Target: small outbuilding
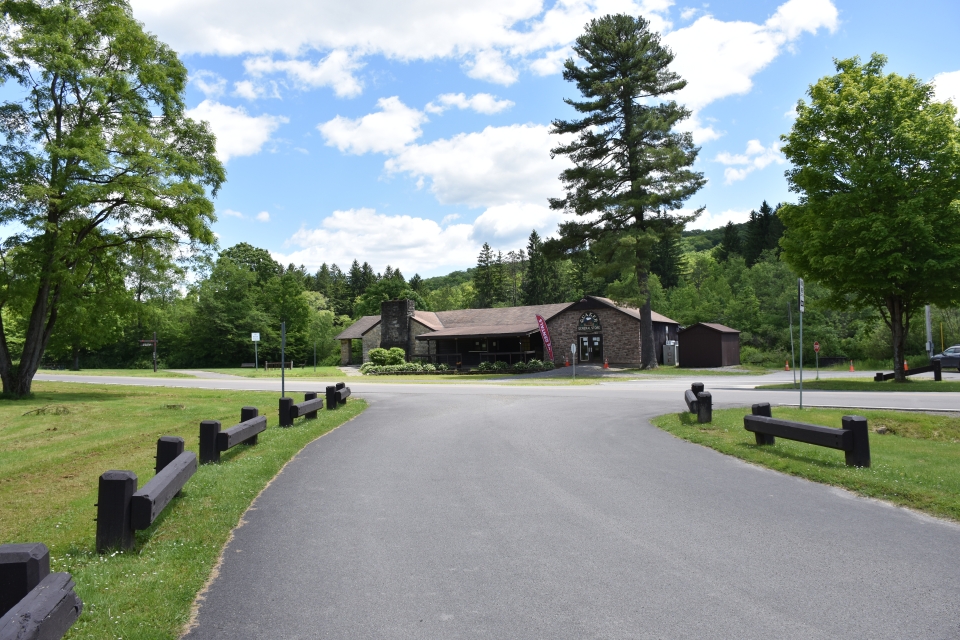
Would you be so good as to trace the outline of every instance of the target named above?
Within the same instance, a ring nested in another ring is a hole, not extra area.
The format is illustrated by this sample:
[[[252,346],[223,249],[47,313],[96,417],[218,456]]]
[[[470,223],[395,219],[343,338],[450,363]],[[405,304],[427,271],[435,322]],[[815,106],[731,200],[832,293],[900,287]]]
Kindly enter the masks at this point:
[[[723,325],[714,323],[698,323],[679,331],[679,366],[683,368],[711,368],[736,365],[740,365],[740,356],[739,331]]]

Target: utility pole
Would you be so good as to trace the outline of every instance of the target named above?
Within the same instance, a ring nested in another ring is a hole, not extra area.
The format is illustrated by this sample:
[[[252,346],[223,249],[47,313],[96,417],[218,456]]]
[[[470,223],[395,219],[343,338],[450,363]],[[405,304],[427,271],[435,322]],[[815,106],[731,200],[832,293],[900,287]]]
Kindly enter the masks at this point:
[[[154,332],[153,337],[153,370],[155,374],[157,371],[157,334],[158,333]]]
[[[791,362],[793,369],[794,384],[796,387],[797,382],[796,375],[796,361],[794,349],[794,345],[792,321],[792,304],[789,300],[787,304],[788,310],[788,315],[790,330],[791,352]]]
[[[799,317],[799,335],[800,349],[799,397],[799,407],[802,411],[802,391],[803,369],[803,339],[802,322],[805,304],[804,293],[804,284],[802,278],[798,278]]]
[[[285,340],[286,336],[285,329],[285,322],[281,322],[281,397],[285,397]]]
[[[925,310],[925,323],[927,343],[926,344],[926,349],[928,354],[928,358],[932,358],[934,351],[934,346],[932,334],[931,311],[930,305],[926,305]]]

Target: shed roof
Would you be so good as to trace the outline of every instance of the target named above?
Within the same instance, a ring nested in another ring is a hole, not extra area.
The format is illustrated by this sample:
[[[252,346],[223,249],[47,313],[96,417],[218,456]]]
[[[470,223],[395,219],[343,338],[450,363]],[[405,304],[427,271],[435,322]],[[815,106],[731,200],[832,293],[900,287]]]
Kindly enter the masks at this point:
[[[696,327],[701,326],[722,333],[740,333],[740,331],[717,323],[698,323],[685,328],[681,332],[687,331]]]
[[[338,340],[355,339],[360,339],[365,332],[380,322],[380,315],[373,316],[364,316],[351,325],[334,338]]]

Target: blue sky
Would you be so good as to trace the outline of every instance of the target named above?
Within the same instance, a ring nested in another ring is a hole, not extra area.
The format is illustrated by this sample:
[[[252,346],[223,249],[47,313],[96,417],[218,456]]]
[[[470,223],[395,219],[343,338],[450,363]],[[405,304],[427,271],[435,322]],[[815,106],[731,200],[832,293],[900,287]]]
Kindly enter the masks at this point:
[[[960,4],[955,1],[765,0],[703,4],[666,0],[488,0],[484,2],[433,0],[341,2],[333,0],[133,0],[134,16],[179,52],[191,75],[187,98],[193,117],[207,120],[217,134],[219,154],[226,162],[228,181],[216,200],[219,221],[214,226],[223,248],[244,241],[270,250],[277,259],[316,268],[324,261],[347,267],[355,257],[381,271],[389,264],[407,274],[436,275],[473,265],[483,241],[504,252],[523,246],[532,228],[550,236],[563,216],[548,209],[546,199],[561,194],[558,178],[565,161],[548,157],[558,137],[549,133],[550,120],[571,116],[562,98],[578,96],[558,73],[572,43],[590,18],[620,12],[646,16],[676,54],[675,68],[690,84],[677,98],[695,112],[688,124],[701,148],[697,166],[710,180],[687,204],[708,210],[692,227],[711,228],[743,219],[762,202],[791,201],[783,174],[787,166],[778,148],[780,135],[789,131],[793,107],[813,81],[833,72],[833,59],[882,52],[890,58],[887,70],[935,81],[938,98],[960,102]]]

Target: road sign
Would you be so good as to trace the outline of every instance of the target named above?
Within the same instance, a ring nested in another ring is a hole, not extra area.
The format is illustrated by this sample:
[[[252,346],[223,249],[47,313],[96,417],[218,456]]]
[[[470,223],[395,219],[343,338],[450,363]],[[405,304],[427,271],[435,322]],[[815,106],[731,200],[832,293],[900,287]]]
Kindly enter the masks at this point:
[[[818,353],[820,350],[820,343],[817,341],[815,341],[814,344],[814,351]]]
[[[251,333],[251,340],[255,342],[261,341],[260,340],[260,334],[258,333]]]
[[[576,345],[575,343],[572,343],[570,347],[571,354],[575,355],[577,350]]]
[[[799,302],[799,310],[802,314],[805,309],[804,283],[802,278],[798,278]]]
[[[144,346],[151,347],[155,344],[153,340],[140,340],[139,343],[140,346]]]

